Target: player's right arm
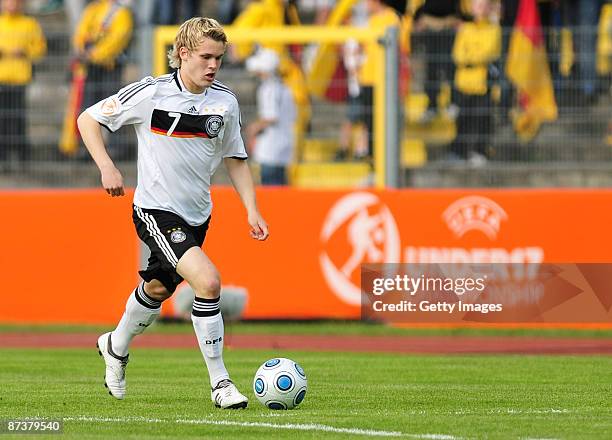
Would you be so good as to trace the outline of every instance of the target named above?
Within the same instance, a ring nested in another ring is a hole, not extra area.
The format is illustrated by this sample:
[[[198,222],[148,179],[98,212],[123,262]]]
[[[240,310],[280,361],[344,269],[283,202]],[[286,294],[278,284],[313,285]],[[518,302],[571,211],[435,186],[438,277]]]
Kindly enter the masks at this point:
[[[79,117],[77,121],[78,126],[81,136],[86,147],[100,171],[102,184],[107,193],[114,197],[125,195],[123,184],[123,178],[119,170],[117,169],[108,153],[103,140],[100,122],[96,120],[85,110]]]
[[[80,133],[88,150],[101,172],[102,185],[111,196],[124,196],[123,179],[108,153],[102,137],[101,127],[103,126],[113,132],[125,125],[141,124],[150,113],[149,100],[155,89],[155,79],[148,77],[138,82],[130,84],[122,89],[118,93],[91,106],[80,115],[77,122]]]

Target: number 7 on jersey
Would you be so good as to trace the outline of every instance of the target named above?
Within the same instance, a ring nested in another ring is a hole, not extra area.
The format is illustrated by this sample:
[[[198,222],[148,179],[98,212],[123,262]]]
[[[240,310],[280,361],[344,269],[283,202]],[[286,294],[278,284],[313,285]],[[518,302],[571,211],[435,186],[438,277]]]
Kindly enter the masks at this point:
[[[173,112],[167,112],[170,117],[174,118],[174,121],[169,129],[166,134],[166,136],[171,136],[177,125],[181,117],[181,113]]]

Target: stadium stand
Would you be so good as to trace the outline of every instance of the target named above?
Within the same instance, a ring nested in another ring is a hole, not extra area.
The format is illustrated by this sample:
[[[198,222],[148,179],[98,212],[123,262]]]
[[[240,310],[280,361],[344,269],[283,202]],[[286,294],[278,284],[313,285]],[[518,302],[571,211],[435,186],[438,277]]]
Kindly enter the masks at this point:
[[[557,120],[543,124],[535,137],[527,142],[520,142],[513,128],[512,115],[500,105],[494,107],[494,128],[489,162],[477,167],[466,163],[447,160],[447,147],[456,134],[453,118],[445,113],[424,124],[420,118],[428,103],[423,89],[427,79],[423,48],[413,42],[410,64],[410,93],[403,106],[404,128],[401,146],[402,185],[412,187],[447,187],[574,186],[601,187],[611,185],[612,146],[608,134],[612,101],[609,89],[610,68],[610,4],[602,8],[600,24],[586,28],[572,28],[568,38],[568,29],[557,26],[545,28],[549,61],[559,109]],[[28,92],[29,135],[33,148],[29,174],[0,175],[0,187],[29,187],[40,186],[85,187],[98,185],[98,176],[90,162],[64,157],[57,149],[69,87],[70,38],[65,14],[60,10],[52,15],[37,15],[48,40],[48,55],[36,68],[34,81]],[[373,180],[366,162],[332,163],[338,143],[338,129],[346,112],[346,103],[326,97],[311,97],[312,119],[304,138],[301,162],[293,170],[293,183],[297,185],[330,187],[370,185]],[[595,33],[597,37],[596,55],[599,88],[597,98],[587,103],[572,93],[577,73],[570,60],[580,57],[570,43],[580,32]],[[219,79],[239,94],[245,123],[254,117],[255,83],[247,74],[242,64],[228,59]],[[144,49],[136,39],[129,48],[124,83],[144,76],[142,58]],[[452,100],[451,84],[445,84],[438,99],[440,108]],[[133,186],[135,177],[134,166],[129,160],[124,167],[127,183]],[[215,15],[216,2],[202,2],[202,13]],[[508,40],[512,28],[505,27],[504,32]],[[226,182],[221,173],[216,179],[220,182]],[[309,50],[302,47],[298,52],[304,55]],[[343,87],[342,78],[335,84]]]

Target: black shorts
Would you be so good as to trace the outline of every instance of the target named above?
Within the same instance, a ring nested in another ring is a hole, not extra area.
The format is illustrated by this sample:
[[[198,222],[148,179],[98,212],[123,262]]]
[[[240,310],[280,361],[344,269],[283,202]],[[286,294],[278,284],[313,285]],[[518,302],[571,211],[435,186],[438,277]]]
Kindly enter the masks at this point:
[[[193,246],[202,247],[210,221],[210,216],[203,225],[191,226],[178,215],[168,211],[155,209],[146,209],[133,205],[133,220],[138,236],[149,248],[151,252],[146,270],[138,271],[142,278],[148,282],[154,279],[158,280],[172,293],[184,279],[175,271],[178,260]]]

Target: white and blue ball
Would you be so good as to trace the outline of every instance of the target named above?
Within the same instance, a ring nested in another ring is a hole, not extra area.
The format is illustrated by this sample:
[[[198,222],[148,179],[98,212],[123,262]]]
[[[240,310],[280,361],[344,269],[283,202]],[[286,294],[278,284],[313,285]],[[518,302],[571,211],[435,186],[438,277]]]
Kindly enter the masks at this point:
[[[257,371],[254,378],[253,385],[253,390],[258,400],[265,406],[270,409],[278,410],[283,409],[293,409],[303,401],[307,390],[307,379],[304,371],[301,366],[292,360],[285,358],[274,358],[263,363]]]

